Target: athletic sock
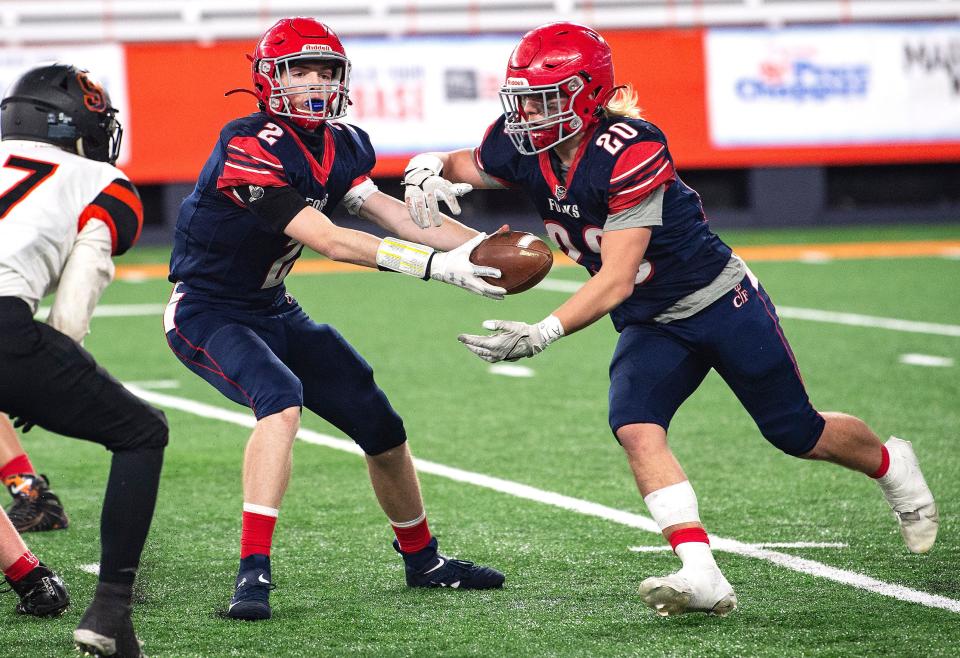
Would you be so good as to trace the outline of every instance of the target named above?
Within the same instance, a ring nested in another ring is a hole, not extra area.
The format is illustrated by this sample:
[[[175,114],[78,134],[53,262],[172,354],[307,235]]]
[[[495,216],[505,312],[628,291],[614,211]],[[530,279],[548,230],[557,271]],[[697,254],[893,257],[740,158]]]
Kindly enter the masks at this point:
[[[871,478],[876,479],[880,479],[886,475],[890,466],[890,458],[888,449],[885,445],[881,445],[881,464],[877,471],[870,475]]]
[[[241,560],[253,554],[269,556],[271,548],[273,535],[278,516],[278,510],[264,506],[248,503],[243,504],[241,543]]]
[[[36,477],[34,468],[27,455],[24,453],[13,458],[0,468],[0,480],[5,488],[6,486],[12,495],[27,495],[31,492],[33,481]]]
[[[39,561],[28,549],[24,554],[19,557],[15,562],[4,570],[4,575],[12,581],[17,582],[21,580],[32,571],[35,567],[39,565]]]
[[[425,512],[415,519],[405,522],[398,522],[390,521],[401,551],[406,554],[418,552],[427,547],[432,537],[431,533],[429,529]]]
[[[681,560],[684,568],[702,569],[709,568],[716,568],[716,563],[712,553],[706,531],[701,527],[679,529],[670,534],[669,541],[674,551]]]

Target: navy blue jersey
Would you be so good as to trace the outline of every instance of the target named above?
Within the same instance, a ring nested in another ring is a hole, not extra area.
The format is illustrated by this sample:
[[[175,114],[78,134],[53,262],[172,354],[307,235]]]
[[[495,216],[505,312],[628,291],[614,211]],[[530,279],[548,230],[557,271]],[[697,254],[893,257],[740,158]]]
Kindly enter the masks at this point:
[[[652,235],[633,294],[610,314],[618,332],[629,324],[648,321],[680,299],[704,287],[716,278],[730,259],[731,249],[709,230],[698,194],[683,183],[676,173],[664,134],[654,125],[644,120],[621,117],[603,118],[588,134],[582,143],[564,180],[559,180],[551,165],[549,151],[528,157],[520,154],[503,131],[505,118],[501,116],[488,130],[480,147],[475,150],[476,163],[485,172],[508,186],[523,189],[535,204],[550,236],[568,256],[585,267],[593,276],[601,267],[600,244],[608,216],[624,212],[642,202],[657,188],[665,185],[661,226],[652,226]]]
[[[320,211],[333,209],[351,188],[365,181],[375,162],[375,153],[366,133],[352,125],[329,121],[315,133],[307,134],[265,113],[256,113],[227,124],[203,169],[192,194],[182,202],[176,226],[169,280],[183,282],[186,290],[210,295],[222,300],[240,300],[253,305],[269,304],[284,293],[283,281],[302,251],[303,245],[277,230],[251,212],[236,195],[234,188],[291,186],[309,203]]]

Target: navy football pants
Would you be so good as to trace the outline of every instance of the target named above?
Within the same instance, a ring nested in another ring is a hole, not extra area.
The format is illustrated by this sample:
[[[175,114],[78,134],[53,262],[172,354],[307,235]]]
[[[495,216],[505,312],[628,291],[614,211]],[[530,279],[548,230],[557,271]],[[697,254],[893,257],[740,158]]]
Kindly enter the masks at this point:
[[[744,278],[740,285],[694,316],[664,324],[652,322],[627,326],[622,333],[610,364],[609,421],[614,433],[623,426],[636,423],[654,423],[666,429],[678,408],[699,386],[712,367],[723,378],[752,417],[766,439],[784,452],[798,457],[815,447],[824,427],[824,420],[811,405],[793,354],[783,333],[773,304],[759,283],[751,275]]]
[[[264,309],[240,309],[197,294],[175,292],[165,315],[165,327],[169,346],[183,363],[233,401],[251,408],[258,420],[291,407],[305,407],[331,423],[353,439],[367,454],[376,455],[401,444],[407,439],[402,421],[374,381],[372,368],[332,326],[314,323],[289,295]]]

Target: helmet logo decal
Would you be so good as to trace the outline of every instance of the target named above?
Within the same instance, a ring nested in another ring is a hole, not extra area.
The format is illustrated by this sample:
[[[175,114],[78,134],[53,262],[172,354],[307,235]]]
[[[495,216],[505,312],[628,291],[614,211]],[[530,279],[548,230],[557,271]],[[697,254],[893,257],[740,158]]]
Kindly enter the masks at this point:
[[[333,49],[329,45],[325,44],[304,44],[301,50],[303,52],[333,52]]]
[[[106,102],[102,88],[87,77],[86,73],[81,71],[77,75],[77,80],[84,93],[83,98],[84,104],[87,109],[94,112],[102,112],[106,110]]]
[[[260,72],[264,74],[269,74],[271,67],[271,63],[267,61],[261,61],[259,65]]]
[[[527,79],[523,78],[513,77],[508,77],[506,81],[506,86],[522,86],[526,87],[530,86]]]

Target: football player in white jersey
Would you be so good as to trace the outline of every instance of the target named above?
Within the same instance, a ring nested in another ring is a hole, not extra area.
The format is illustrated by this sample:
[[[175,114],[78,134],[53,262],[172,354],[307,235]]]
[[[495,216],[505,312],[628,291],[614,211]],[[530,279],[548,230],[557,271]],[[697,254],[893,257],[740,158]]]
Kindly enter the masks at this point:
[[[114,272],[111,255],[122,254],[136,242],[142,225],[142,207],[137,190],[115,166],[122,132],[107,93],[82,70],[60,63],[30,69],[13,83],[0,103],[0,369],[0,412],[56,433],[99,443],[113,453],[101,519],[101,556],[99,582],[94,597],[73,635],[78,648],[98,656],[142,656],[131,618],[132,588],[151,521],[168,430],[163,414],[135,397],[94,361],[78,342],[85,335],[95,305]],[[41,297],[57,290],[49,325],[33,319]],[[4,573],[23,602],[36,592],[23,584],[22,570]],[[28,551],[20,559],[32,561]]]

